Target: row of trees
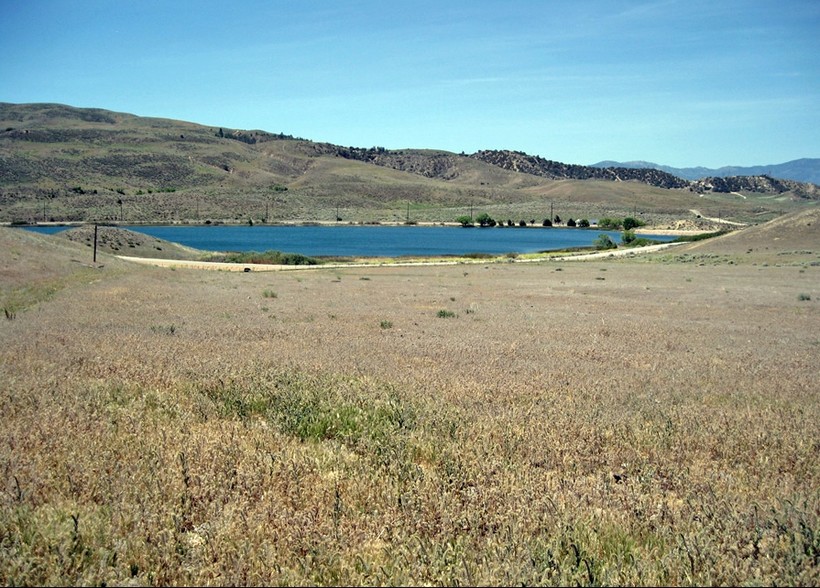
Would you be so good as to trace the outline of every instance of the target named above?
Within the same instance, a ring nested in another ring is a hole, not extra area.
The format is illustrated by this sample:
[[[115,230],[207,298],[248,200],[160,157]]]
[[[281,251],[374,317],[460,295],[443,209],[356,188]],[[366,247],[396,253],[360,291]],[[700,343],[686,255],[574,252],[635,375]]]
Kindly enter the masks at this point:
[[[460,223],[463,227],[471,227],[477,224],[481,227],[487,227],[504,226],[513,227],[515,226],[524,227],[537,224],[533,218],[531,221],[521,220],[516,223],[509,219],[505,222],[503,221],[496,221],[486,212],[478,215],[475,219],[468,215],[463,215],[456,218],[456,222]],[[606,217],[599,219],[597,226],[599,228],[609,230],[618,230],[622,229],[626,231],[645,225],[644,222],[632,217],[627,217],[623,219]],[[588,219],[584,218],[576,220],[571,218],[566,221],[566,227],[573,227],[588,228],[592,225]],[[541,224],[545,227],[557,225],[562,222],[560,216],[556,215],[553,219],[545,218]]]
[[[536,225],[536,219],[518,221],[517,223],[510,219],[506,221],[497,221],[491,217],[488,213],[482,213],[475,217],[475,221],[470,215],[463,215],[456,218],[456,222],[460,223],[462,226],[467,227],[475,226],[476,222],[480,227],[486,227],[507,226],[512,227],[517,226],[524,227],[528,225]],[[543,221],[542,226],[553,226],[553,221],[548,218]],[[554,221],[557,224],[561,222],[560,217],[556,215]]]
[[[620,241],[625,245],[631,246],[649,244],[649,240],[636,237],[634,229],[646,223],[632,217],[627,217],[622,219],[605,217],[598,220],[597,227],[606,230],[623,230]],[[456,220],[464,227],[473,227],[476,223],[482,227],[508,226],[512,227],[516,226],[523,227],[530,225],[535,225],[535,220],[526,221],[521,219],[517,224],[510,220],[498,222],[486,213],[481,213],[474,219],[468,215],[459,216]],[[594,241],[593,246],[599,250],[615,249],[617,245],[610,236],[604,233]],[[566,227],[590,228],[591,224],[589,220],[584,218],[577,220],[571,218],[566,221]],[[553,219],[544,219],[542,226],[549,227],[562,221],[557,214]]]
[[[599,228],[611,230],[618,230],[622,229],[628,231],[645,225],[645,222],[633,217],[622,218],[624,219],[604,217],[598,220],[597,225]]]

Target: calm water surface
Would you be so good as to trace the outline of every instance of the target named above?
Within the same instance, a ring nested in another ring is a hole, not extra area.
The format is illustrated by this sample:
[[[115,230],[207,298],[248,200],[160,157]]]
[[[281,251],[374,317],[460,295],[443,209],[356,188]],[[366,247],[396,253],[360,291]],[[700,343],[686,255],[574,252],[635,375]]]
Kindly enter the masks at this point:
[[[213,251],[264,251],[271,250],[315,256],[392,256],[415,255],[455,255],[473,253],[501,254],[510,252],[525,253],[588,246],[602,233],[609,235],[616,244],[620,242],[620,232],[591,229],[520,227],[469,228],[433,226],[220,226],[125,226],[125,228],[198,249]],[[25,227],[38,232],[54,233],[70,227]],[[660,241],[669,241],[675,237],[648,234],[647,237]]]

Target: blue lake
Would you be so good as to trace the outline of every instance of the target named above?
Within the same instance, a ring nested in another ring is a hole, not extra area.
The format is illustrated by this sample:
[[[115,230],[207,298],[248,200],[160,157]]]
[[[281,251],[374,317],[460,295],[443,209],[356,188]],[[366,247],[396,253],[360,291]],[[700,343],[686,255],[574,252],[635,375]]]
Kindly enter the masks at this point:
[[[213,251],[264,251],[271,250],[315,256],[416,256],[455,255],[473,253],[502,254],[511,252],[526,253],[590,246],[601,233],[607,234],[615,243],[620,243],[621,232],[594,229],[527,227],[466,228],[447,226],[375,226],[371,225],[297,226],[201,226],[147,226],[124,226],[124,228],[198,249]],[[52,234],[71,227],[33,226],[25,229]],[[665,235],[644,235],[658,241],[669,241],[675,238]]]

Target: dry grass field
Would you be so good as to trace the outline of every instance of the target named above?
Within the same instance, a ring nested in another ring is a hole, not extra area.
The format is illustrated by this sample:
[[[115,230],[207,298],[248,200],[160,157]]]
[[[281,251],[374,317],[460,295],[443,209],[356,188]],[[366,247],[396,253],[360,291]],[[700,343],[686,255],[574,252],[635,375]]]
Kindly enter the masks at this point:
[[[274,585],[575,585],[817,585],[820,581],[820,238],[820,215],[812,210],[793,217],[777,231],[762,226],[632,259],[403,267],[332,268],[282,272],[212,272],[136,265],[102,254],[99,267],[89,266],[86,246],[0,227],[0,301],[8,312],[0,324],[0,469],[0,580],[3,584]]]

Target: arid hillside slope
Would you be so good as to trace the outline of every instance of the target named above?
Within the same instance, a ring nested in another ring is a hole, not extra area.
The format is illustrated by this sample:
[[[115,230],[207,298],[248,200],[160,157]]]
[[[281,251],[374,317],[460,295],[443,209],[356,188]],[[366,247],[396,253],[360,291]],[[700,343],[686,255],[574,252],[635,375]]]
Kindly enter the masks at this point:
[[[305,220],[387,221],[404,220],[450,221],[478,206],[496,216],[541,221],[552,206],[579,218],[635,213],[667,219],[707,203],[724,214],[747,220],[765,220],[792,208],[817,204],[817,186],[759,178],[694,183],[657,170],[607,169],[556,162],[518,152],[485,150],[469,156],[431,149],[388,150],[380,147],[338,146],[260,130],[236,130],[94,109],[84,109],[55,104],[0,104],[0,222],[58,220],[169,222],[201,222],[207,219],[232,221]]]

